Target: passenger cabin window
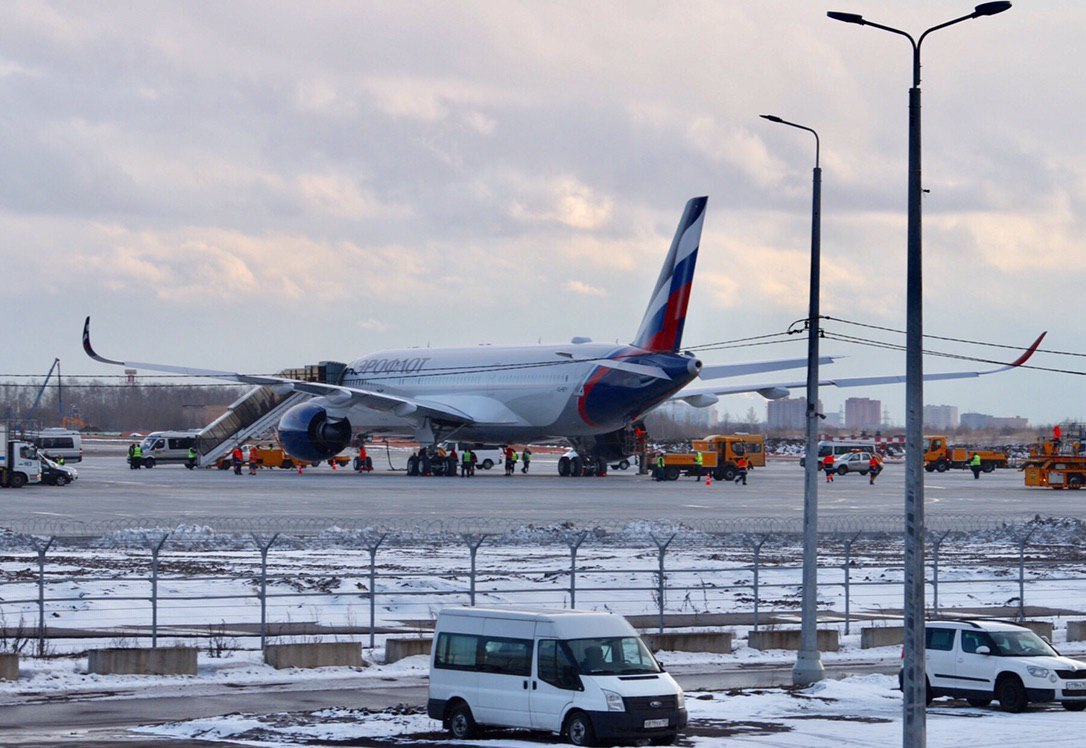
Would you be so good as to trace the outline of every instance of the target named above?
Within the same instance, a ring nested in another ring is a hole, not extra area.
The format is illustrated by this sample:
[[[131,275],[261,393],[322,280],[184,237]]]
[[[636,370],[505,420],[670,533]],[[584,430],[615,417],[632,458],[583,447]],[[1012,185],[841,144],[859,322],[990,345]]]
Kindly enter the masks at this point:
[[[530,675],[531,665],[531,648],[532,642],[528,640],[502,639],[486,639],[483,650],[483,672],[522,676]]]
[[[530,676],[531,668],[532,641],[508,638],[488,637],[466,634],[443,633],[439,635],[434,658],[434,668],[467,670],[490,673],[523,676]]]
[[[949,651],[953,648],[955,629],[929,628],[926,631],[926,648],[934,650]]]
[[[538,677],[543,681],[560,689],[569,690],[581,690],[583,687],[576,672],[576,668],[566,648],[562,646],[555,640],[543,640],[539,642],[538,653]]]
[[[435,654],[434,666],[438,668],[464,670],[473,670],[477,668],[478,636],[470,635],[442,633],[439,637]]]

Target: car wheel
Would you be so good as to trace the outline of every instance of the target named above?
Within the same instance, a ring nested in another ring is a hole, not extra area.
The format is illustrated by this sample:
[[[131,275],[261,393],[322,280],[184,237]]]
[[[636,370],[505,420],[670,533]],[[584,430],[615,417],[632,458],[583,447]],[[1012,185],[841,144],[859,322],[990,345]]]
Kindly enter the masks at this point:
[[[837,468],[837,474],[842,476],[846,475],[849,471],[848,466],[842,465]]]
[[[574,712],[567,720],[564,735],[572,745],[585,747],[595,745],[595,734],[589,716],[582,712]]]
[[[678,466],[665,466],[664,476],[666,480],[671,481],[676,481],[679,477],[680,472]]]
[[[630,462],[626,459],[622,459],[617,465],[617,469],[622,470],[628,470],[630,466]]]
[[[995,467],[994,463],[987,462],[982,464],[982,471],[986,473],[990,473],[994,471]]]
[[[1068,476],[1068,487],[1074,489],[1078,489],[1082,487],[1084,480],[1082,475],[1075,474]]]
[[[478,728],[470,709],[466,703],[459,703],[451,711],[448,722],[448,727],[450,732],[455,739],[466,740],[474,738],[478,733]]]
[[[1025,710],[1028,705],[1028,698],[1024,687],[1018,676],[1010,675],[1003,678],[997,685],[997,696],[1004,711],[1012,713],[1019,713]]]
[[[26,477],[20,473],[12,473],[9,479],[9,486],[12,488],[21,488],[25,486],[27,481]]]
[[[156,461],[154,457],[148,457],[144,459],[144,467],[151,469],[156,466]]]
[[[1072,702],[1064,701],[1063,706],[1066,710],[1071,711],[1083,711],[1086,707],[1086,701],[1078,701]]]
[[[948,468],[948,464],[945,460],[941,460],[935,464],[935,470],[941,473],[946,472]]]
[[[58,475],[53,481],[53,485],[59,486],[63,486],[67,484],[68,480],[67,476],[62,475]]]
[[[560,477],[569,477],[571,470],[571,462],[570,458],[564,456],[559,459],[558,466],[558,473]]]
[[[734,481],[738,473],[737,469],[733,466],[725,466],[723,473],[723,481]]]
[[[989,706],[992,700],[991,698],[968,698],[967,703],[971,706],[977,708],[983,708]]]
[[[481,462],[481,467],[486,470],[490,470],[494,467],[494,463],[490,458],[484,459],[482,463]]]

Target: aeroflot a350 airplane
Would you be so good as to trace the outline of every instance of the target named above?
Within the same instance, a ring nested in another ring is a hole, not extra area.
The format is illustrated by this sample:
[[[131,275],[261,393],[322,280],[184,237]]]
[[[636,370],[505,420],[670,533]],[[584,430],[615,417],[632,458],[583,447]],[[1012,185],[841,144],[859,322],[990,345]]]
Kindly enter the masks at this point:
[[[806,382],[763,385],[686,387],[696,379],[708,380],[803,367],[807,359],[791,359],[705,367],[693,354],[679,350],[708,198],[699,196],[688,201],[637,334],[629,345],[598,344],[580,337],[565,345],[390,350],[366,355],[350,363],[337,383],[316,383],[287,378],[107,359],[97,354],[90,344],[88,316],[83,333],[84,350],[93,358],[103,363],[267,386],[281,394],[298,391],[312,397],[288,410],[277,425],[281,446],[294,458],[318,463],[344,450],[355,434],[410,433],[423,445],[447,438],[494,443],[523,443],[562,436],[569,441],[584,461],[600,465],[621,460],[630,425],[668,399],[682,399],[699,408],[714,404],[722,394],[757,391],[769,398],[779,398]],[[1002,371],[1024,363],[1040,343],[1041,337],[1011,365],[988,371],[928,375],[928,379],[963,378]],[[823,381],[840,387],[905,381],[902,376]]]

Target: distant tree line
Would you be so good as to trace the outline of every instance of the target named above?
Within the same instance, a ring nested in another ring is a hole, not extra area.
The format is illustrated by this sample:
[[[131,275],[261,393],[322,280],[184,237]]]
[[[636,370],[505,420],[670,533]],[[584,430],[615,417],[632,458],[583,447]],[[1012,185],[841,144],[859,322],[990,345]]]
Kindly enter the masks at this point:
[[[206,425],[207,406],[227,406],[250,388],[235,385],[149,384],[130,384],[104,380],[83,380],[77,384],[64,383],[62,389],[63,415],[69,419],[70,427],[98,431],[117,431],[181,429],[198,428]],[[38,407],[31,411],[40,385],[0,383],[0,417],[7,420],[32,419],[40,421],[43,427],[62,426],[57,387],[50,384]]]

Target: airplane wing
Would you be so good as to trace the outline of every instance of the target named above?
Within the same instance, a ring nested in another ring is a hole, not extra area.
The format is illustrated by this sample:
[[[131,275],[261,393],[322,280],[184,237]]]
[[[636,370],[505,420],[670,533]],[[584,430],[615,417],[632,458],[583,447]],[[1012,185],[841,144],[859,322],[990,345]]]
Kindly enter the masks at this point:
[[[292,391],[323,397],[334,407],[348,407],[352,405],[360,405],[377,410],[389,411],[403,418],[415,415],[468,424],[476,421],[470,415],[450,405],[408,398],[357,388],[264,375],[250,375],[233,372],[141,362],[112,360],[99,355],[92,347],[89,334],[90,317],[87,316],[83,333],[83,347],[88,356],[97,361],[108,364],[196,377],[204,377],[261,386],[269,386],[280,394]]]
[[[806,381],[766,384],[760,383],[726,386],[711,386],[687,387],[672,397],[671,400],[682,400],[695,407],[707,407],[716,403],[722,395],[756,392],[768,399],[777,399],[786,397],[791,389],[806,388]],[[1010,363],[990,370],[979,371],[936,373],[923,375],[924,381],[933,381],[971,378],[1008,371],[1026,363],[1041,343],[1047,332],[1043,332],[1016,360]],[[889,375],[885,376],[823,379],[819,381],[819,386],[849,387],[904,383],[907,378],[903,375]]]
[[[764,372],[807,367],[807,359],[805,358],[770,360],[735,364],[709,365],[703,366],[699,373],[699,378],[705,380],[733,377]],[[842,356],[822,356],[818,359],[820,364],[831,364]]]

